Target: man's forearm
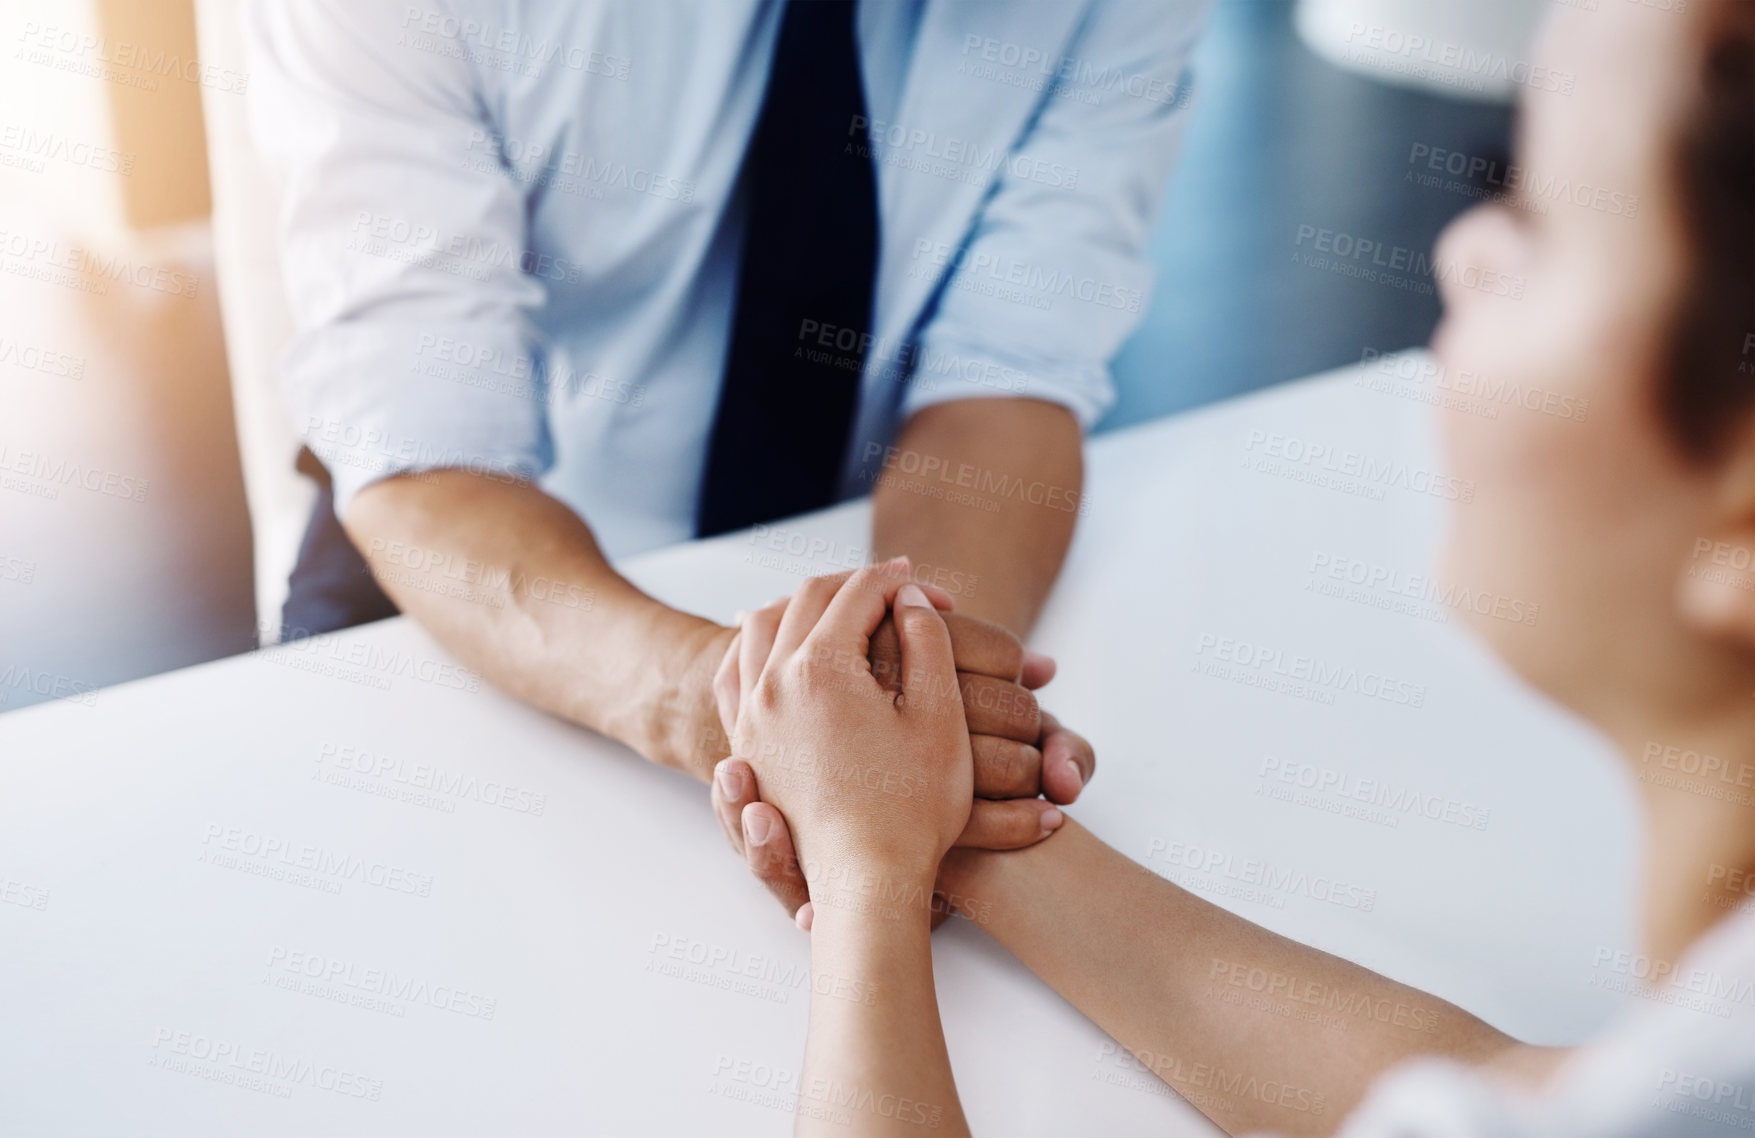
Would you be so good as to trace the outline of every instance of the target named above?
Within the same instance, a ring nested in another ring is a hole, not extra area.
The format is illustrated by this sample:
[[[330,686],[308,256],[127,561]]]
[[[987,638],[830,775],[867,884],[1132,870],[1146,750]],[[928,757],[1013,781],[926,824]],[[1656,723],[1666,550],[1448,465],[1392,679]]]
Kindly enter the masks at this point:
[[[632,586],[609,566],[584,523],[568,507],[533,486],[456,469],[385,480],[364,488],[351,504],[343,523],[387,593],[459,658],[516,698],[619,739],[652,759],[704,778],[723,754],[710,680],[732,631],[667,607]]]
[[[873,491],[873,546],[879,559],[907,553],[915,561],[918,578],[951,591],[959,612],[1002,624],[1021,636],[1028,633],[1062,565],[1077,520],[1083,485],[1082,436],[1073,415],[1061,406],[1030,398],[966,399],[928,407],[909,419],[879,471]]]
[[[1292,1135],[1330,1135],[1384,1069],[1417,1054],[1436,1054],[1476,1063],[1500,1060],[1519,1048],[1515,1041],[1447,1002],[1255,925],[1188,893],[1120,854],[1070,819],[1059,832],[1037,846],[1010,854],[953,850],[941,872],[939,888],[965,899],[992,936],[1132,1053],[1139,1065],[1161,1078],[1231,1134],[1266,1130]]]

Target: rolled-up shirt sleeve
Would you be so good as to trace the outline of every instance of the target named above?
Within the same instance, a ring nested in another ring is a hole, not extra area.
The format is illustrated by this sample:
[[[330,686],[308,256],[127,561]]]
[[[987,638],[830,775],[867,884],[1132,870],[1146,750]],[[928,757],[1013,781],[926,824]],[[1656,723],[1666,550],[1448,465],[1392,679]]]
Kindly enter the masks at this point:
[[[487,108],[492,96],[463,52],[444,52],[444,37],[425,36],[409,20],[454,19],[440,0],[419,9],[359,0],[255,0],[245,19],[252,65],[251,116],[258,147],[280,184],[283,272],[296,333],[281,362],[281,387],[302,437],[331,472],[338,514],[368,483],[394,474],[455,466],[516,478],[535,478],[552,462],[541,384],[541,349],[528,316],[545,298],[541,271],[566,272],[565,265],[528,266],[523,191],[505,169]]]
[[[1141,318],[1152,275],[1144,249],[1169,177],[1187,105],[1186,65],[1206,12],[1205,0],[1099,0],[1087,15],[1059,64],[1063,74],[1005,162],[963,246],[922,252],[940,261],[947,274],[936,305],[920,332],[918,362],[900,407],[904,418],[927,406],[958,399],[1003,396],[1036,398],[1067,406],[1087,429],[1112,406],[1115,396],[1108,364]]]

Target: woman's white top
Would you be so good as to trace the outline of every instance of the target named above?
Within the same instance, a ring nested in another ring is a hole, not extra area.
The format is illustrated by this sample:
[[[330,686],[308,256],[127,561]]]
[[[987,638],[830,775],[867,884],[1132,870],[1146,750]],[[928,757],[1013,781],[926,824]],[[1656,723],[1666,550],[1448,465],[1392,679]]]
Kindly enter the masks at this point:
[[[1409,1062],[1387,1073],[1338,1133],[1344,1138],[1682,1138],[1755,1133],[1755,909],[1721,920],[1665,977],[1640,991],[1638,1005],[1598,1038],[1578,1049],[1540,1090],[1514,1088],[1457,1063],[1427,1059]]]

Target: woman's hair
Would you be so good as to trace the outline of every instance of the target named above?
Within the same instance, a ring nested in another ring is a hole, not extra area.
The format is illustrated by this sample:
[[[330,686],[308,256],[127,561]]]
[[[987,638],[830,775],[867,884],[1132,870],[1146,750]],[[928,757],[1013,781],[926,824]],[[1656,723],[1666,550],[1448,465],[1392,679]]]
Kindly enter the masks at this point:
[[[1701,16],[1696,60],[1701,79],[1673,147],[1673,170],[1690,274],[1683,290],[1666,357],[1661,409],[1689,455],[1705,461],[1717,456],[1755,402],[1755,1],[1713,0]]]

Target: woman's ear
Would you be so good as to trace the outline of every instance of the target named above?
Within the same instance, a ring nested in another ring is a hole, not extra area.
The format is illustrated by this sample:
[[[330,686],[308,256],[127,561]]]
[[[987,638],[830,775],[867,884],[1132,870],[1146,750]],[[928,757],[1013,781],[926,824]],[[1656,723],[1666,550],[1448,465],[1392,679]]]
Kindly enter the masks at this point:
[[[1744,431],[1734,452],[1721,468],[1719,502],[1713,532],[1695,537],[1678,584],[1678,608],[1685,623],[1710,639],[1755,651],[1755,430]]]

